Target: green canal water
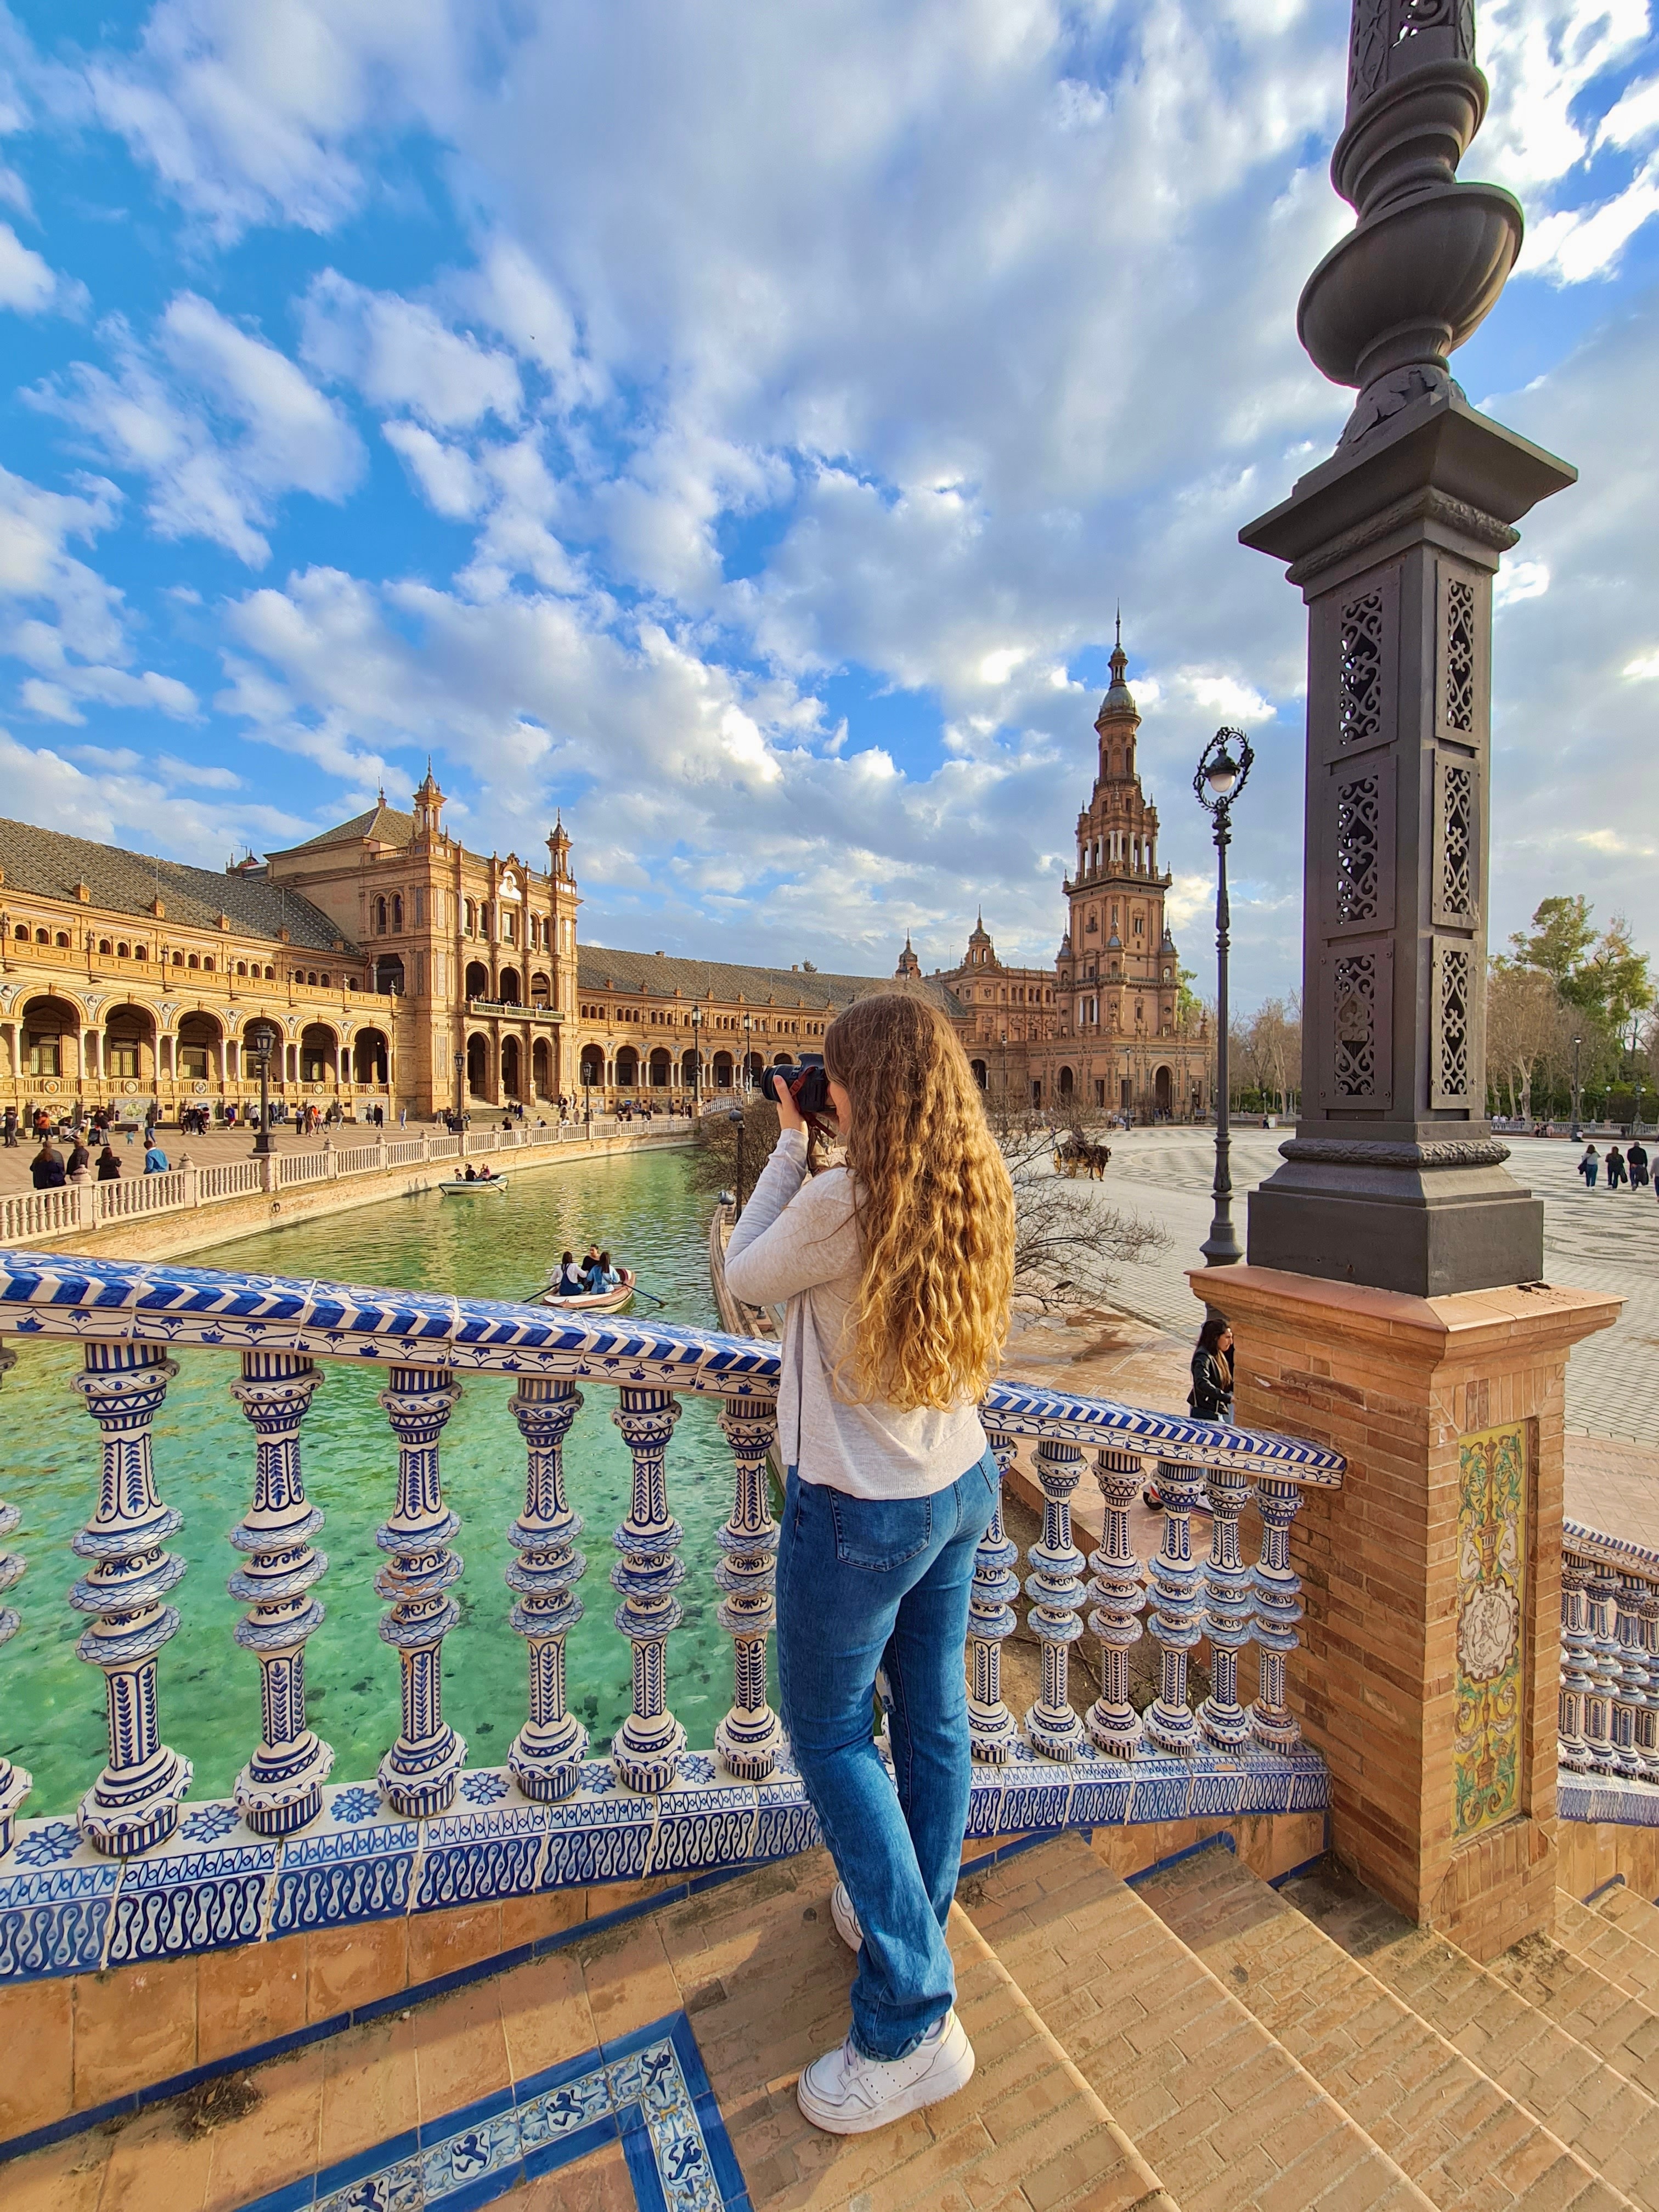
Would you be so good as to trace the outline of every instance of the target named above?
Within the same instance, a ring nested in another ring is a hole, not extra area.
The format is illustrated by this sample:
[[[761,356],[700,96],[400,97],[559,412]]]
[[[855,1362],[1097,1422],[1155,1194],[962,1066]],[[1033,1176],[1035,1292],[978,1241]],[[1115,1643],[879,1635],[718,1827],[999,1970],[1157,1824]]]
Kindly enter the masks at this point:
[[[690,1194],[684,1152],[577,1163],[517,1177],[505,1202],[422,1195],[239,1240],[192,1255],[193,1264],[495,1297],[522,1297],[543,1279],[549,1258],[598,1237],[666,1303],[659,1310],[638,1299],[635,1316],[713,1326],[706,1255],[707,1201]],[[0,1495],[22,1510],[13,1546],[27,1556],[28,1573],[9,1595],[23,1626],[0,1653],[0,1746],[33,1772],[29,1815],[70,1812],[105,1762],[102,1677],[74,1653],[83,1622],[64,1602],[78,1568],[68,1544],[96,1506],[99,1432],[70,1382],[80,1367],[76,1347],[14,1340],[19,1358],[0,1388]],[[232,1640],[240,1612],[224,1588],[236,1559],[226,1539],[251,1497],[254,1434],[228,1389],[240,1371],[236,1354],[184,1350],[154,1434],[158,1490],[185,1518],[172,1547],[190,1565],[173,1597],[182,1625],[159,1662],[162,1737],[195,1762],[192,1798],[227,1796],[259,1734],[257,1665]],[[398,1662],[379,1637],[374,1531],[395,1503],[396,1446],[376,1397],[388,1377],[358,1364],[320,1362],[325,1378],[300,1432],[307,1491],[328,1516],[318,1540],[331,1565],[318,1589],[327,1617],[307,1646],[308,1712],[335,1752],[334,1780],[369,1779],[399,1727]],[[443,1650],[445,1713],[467,1740],[470,1765],[501,1764],[527,1708],[526,1647],[507,1626],[507,1530],[523,1502],[524,1446],[508,1408],[509,1377],[468,1379],[441,1443],[445,1493],[461,1517],[460,1620]],[[669,1640],[669,1698],[694,1747],[707,1747],[732,1698],[731,1644],[715,1624],[714,1530],[731,1510],[732,1463],[712,1403],[687,1400],[669,1452],[670,1505],[685,1529],[684,1625]],[[568,1639],[570,1700],[602,1752],[631,1703],[629,1644],[614,1629],[611,1537],[629,1500],[631,1461],[611,1419],[616,1391],[589,1386],[566,1450],[568,1490],[585,1523],[585,1615]]]

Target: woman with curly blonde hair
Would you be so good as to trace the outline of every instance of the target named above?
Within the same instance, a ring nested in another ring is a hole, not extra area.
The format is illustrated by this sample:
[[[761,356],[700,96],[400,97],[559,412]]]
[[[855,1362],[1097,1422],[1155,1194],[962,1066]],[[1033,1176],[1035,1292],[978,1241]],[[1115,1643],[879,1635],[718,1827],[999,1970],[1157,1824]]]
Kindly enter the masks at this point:
[[[803,2071],[797,2094],[805,2117],[830,2132],[864,2132],[952,2094],[972,2076],[974,2053],[954,2011],[954,1973],[943,1933],[958,1872],[972,1773],[963,1655],[975,1551],[995,1508],[999,1475],[976,1411],[1006,1339],[1013,1255],[1013,1193],[963,1052],[945,1016],[923,998],[888,992],[857,1001],[828,1028],[824,1068],[846,1164],[817,1172],[793,1088],[778,1085],[779,1141],[729,1242],[726,1280],[738,1297],[761,1305],[786,1302],[778,1431],[787,1470],[777,1577],[779,1676],[785,1726],[840,1878],[830,1901],[836,1928],[859,1955],[848,2039]],[[890,1700],[891,1778],[874,1743],[871,1720],[878,1669]]]

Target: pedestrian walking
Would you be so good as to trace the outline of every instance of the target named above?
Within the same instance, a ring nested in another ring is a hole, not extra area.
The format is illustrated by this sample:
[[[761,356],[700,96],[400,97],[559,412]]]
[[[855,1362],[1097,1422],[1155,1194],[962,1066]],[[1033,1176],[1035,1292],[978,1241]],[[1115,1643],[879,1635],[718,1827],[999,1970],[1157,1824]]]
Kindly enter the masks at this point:
[[[1633,1191],[1650,1187],[1650,1164],[1647,1152],[1638,1139],[1632,1139],[1626,1149],[1626,1158],[1631,1188]]]
[[[1626,1162],[1619,1147],[1615,1145],[1609,1147],[1606,1158],[1606,1167],[1607,1187],[1611,1190],[1623,1187],[1626,1179]]]
[[[1584,1179],[1587,1188],[1593,1190],[1595,1187],[1600,1170],[1600,1161],[1594,1143],[1587,1144],[1585,1152],[1577,1164],[1577,1171]]]
[[[49,1136],[43,1136],[40,1147],[31,1163],[31,1180],[36,1190],[63,1188],[66,1180],[66,1171],[64,1159],[52,1145]]]
[[[16,1148],[18,1144],[18,1118],[15,1106],[9,1106],[4,1109],[3,1124],[3,1141],[6,1149]]]

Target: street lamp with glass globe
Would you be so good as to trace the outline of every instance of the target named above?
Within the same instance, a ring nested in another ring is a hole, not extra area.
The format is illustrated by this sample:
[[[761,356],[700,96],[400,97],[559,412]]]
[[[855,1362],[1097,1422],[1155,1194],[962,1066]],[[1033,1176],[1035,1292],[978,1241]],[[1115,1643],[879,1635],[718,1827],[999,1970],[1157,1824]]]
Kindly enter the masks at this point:
[[[743,1066],[742,1086],[745,1096],[750,1091],[752,1084],[752,1071],[750,1064],[750,1054],[752,1017],[746,1012],[742,1018],[743,1043]]]
[[[702,1070],[701,1030],[705,1018],[703,1008],[695,1003],[690,1011],[690,1021],[693,1030],[693,1109],[694,1120],[701,1112],[701,1073]]]
[[[253,1158],[268,1156],[274,1151],[270,1131],[269,1074],[270,1056],[279,1042],[279,1033],[273,1024],[262,1019],[252,1025],[246,1034],[247,1048],[253,1056],[258,1068],[260,1090],[259,1122],[253,1149]]]
[[[1214,1210],[1209,1237],[1200,1248],[1207,1267],[1236,1265],[1244,1257],[1232,1224],[1230,1142],[1229,985],[1230,919],[1226,856],[1231,840],[1231,809],[1244,788],[1254,759],[1253,750],[1243,732],[1223,726],[1204,749],[1194,780],[1194,793],[1212,817],[1218,864],[1216,914],[1218,972],[1215,1170],[1213,1188]]]

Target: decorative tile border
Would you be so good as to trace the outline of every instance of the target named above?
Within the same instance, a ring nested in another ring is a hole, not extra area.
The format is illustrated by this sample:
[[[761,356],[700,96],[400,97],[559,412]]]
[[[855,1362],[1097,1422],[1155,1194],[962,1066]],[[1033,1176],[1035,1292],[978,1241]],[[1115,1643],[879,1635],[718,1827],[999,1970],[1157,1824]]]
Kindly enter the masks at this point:
[[[252,2200],[241,2212],[471,2212],[530,2180],[565,2168],[614,2141],[621,2143],[640,2212],[750,2212],[750,2199],[689,2022],[681,2011],[387,2141],[306,2179]]]
[[[404,1364],[452,1367],[459,1373],[545,1376],[736,1397],[775,1395],[780,1360],[776,1345],[679,1326],[569,1318],[544,1307],[153,1262],[82,1258],[59,1254],[0,1251],[0,1334],[155,1343],[224,1350],[264,1348],[329,1358],[372,1358]],[[1340,1487],[1346,1463],[1339,1454],[1305,1440],[1177,1418],[1117,1403],[1006,1382],[992,1385],[984,1406],[1007,1433],[1129,1447],[1193,1463],[1241,1465],[1318,1487]]]
[[[1659,1550],[1599,1530],[1570,1518],[1563,1522],[1563,1550],[1592,1560],[1616,1566],[1626,1571],[1650,1577],[1659,1576]]]
[[[588,1760],[577,1793],[555,1805],[525,1799],[504,1768],[471,1770],[457,1795],[461,1809],[420,1822],[389,1815],[374,1786],[353,1783],[325,1789],[320,1815],[291,1838],[258,1838],[224,1802],[189,1805],[174,1839],[125,1863],[100,1857],[65,1819],[25,1820],[0,1867],[0,1985],[226,1948],[303,1931],[570,1888],[702,1872],[790,1857],[818,1844],[817,1826],[786,1751],[775,1778],[759,1785],[733,1781],[710,1755],[689,1754],[689,1771],[660,1796],[638,1796],[617,1785],[608,1759]],[[1188,1758],[1149,1753],[1125,1762],[1090,1755],[1069,1764],[1047,1759],[1020,1742],[1006,1765],[975,1768],[967,1829],[969,1839],[1205,1818],[1326,1809],[1329,1774],[1314,1751],[1223,1753],[1204,1745]]]
[[[1620,1778],[1562,1770],[1558,1779],[1558,1814],[1561,1819],[1659,1828],[1659,1786]]]

